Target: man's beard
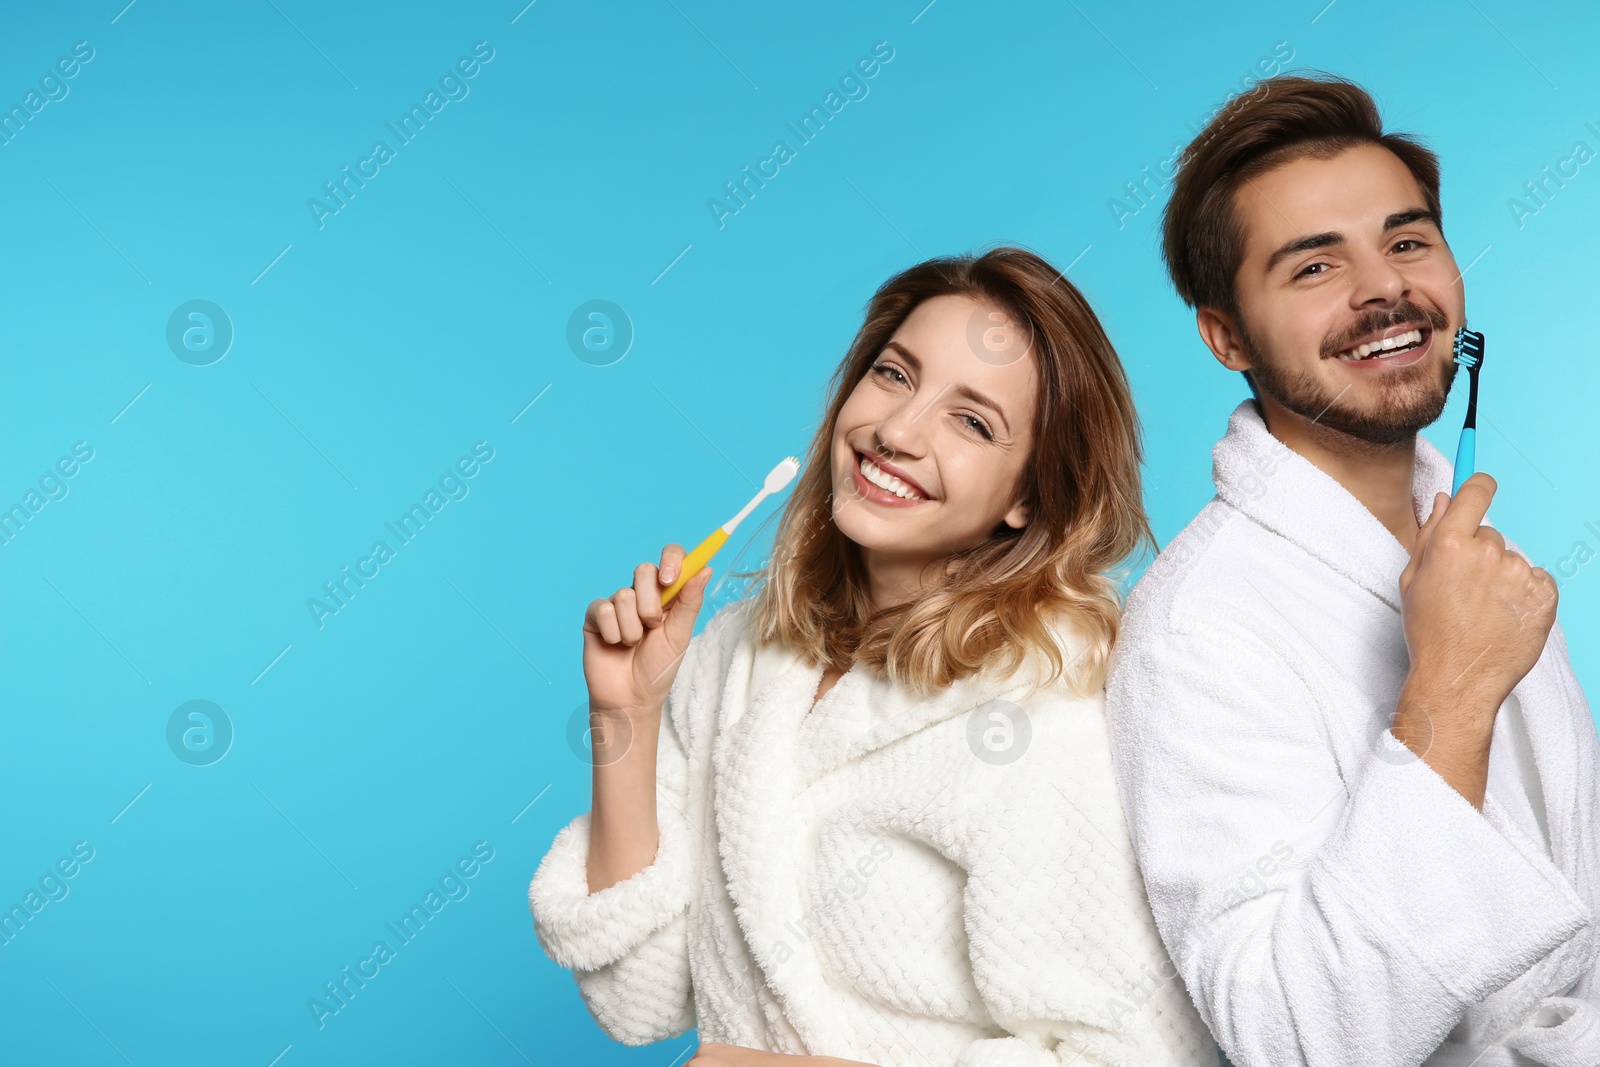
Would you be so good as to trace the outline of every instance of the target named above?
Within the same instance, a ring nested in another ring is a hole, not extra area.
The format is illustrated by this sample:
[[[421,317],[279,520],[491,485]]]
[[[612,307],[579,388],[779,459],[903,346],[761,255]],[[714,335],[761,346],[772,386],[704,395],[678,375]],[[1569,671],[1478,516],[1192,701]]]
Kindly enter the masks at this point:
[[[1380,372],[1375,400],[1365,408],[1344,400],[1346,392],[1332,393],[1311,373],[1287,369],[1260,349],[1239,319],[1240,343],[1252,361],[1251,375],[1258,389],[1286,408],[1315,424],[1372,444],[1390,445],[1406,441],[1441,417],[1458,368],[1453,359],[1447,360],[1438,369],[1437,388],[1429,387],[1435,373],[1422,363]],[[1436,336],[1448,328],[1448,319],[1438,310],[1404,301],[1389,312],[1365,314],[1342,339],[1325,339],[1322,354],[1334,359],[1333,353],[1349,347],[1349,340],[1390,326],[1425,320],[1431,324]]]

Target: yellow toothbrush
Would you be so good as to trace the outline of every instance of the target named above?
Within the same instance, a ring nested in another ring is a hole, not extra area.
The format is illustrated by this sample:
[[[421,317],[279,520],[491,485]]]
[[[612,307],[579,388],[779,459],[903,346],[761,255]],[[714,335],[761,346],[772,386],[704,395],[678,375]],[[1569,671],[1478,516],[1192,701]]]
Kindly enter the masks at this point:
[[[748,516],[764,498],[785,488],[799,470],[799,462],[794,456],[785,458],[770,471],[761,490],[731,519],[708,536],[688,554],[682,562],[679,575],[664,591],[662,597],[663,608],[670,603],[685,584],[702,569],[722,546],[744,518]]]

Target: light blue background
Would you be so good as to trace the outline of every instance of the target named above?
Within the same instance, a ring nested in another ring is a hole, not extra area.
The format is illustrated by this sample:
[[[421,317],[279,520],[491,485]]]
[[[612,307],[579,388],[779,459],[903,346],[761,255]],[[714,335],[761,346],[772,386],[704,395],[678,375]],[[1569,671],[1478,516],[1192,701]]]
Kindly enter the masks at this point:
[[[0,105],[17,104],[58,58],[86,40],[95,56],[0,152],[5,268],[0,333],[0,505],[10,507],[80,439],[95,455],[1,552],[0,904],[12,905],[81,839],[96,855],[0,954],[0,1062],[23,1064],[673,1063],[693,1036],[636,1051],[609,1043],[533,938],[525,886],[556,830],[588,804],[588,768],[565,734],[582,690],[580,614],[670,539],[692,544],[744,503],[767,468],[811,439],[827,380],[876,285],[913,261],[999,242],[1025,243],[1065,268],[1102,314],[1135,383],[1148,448],[1147,503],[1163,544],[1211,497],[1210,450],[1245,385],[1204,353],[1158,262],[1158,201],[1117,225],[1108,201],[1161,162],[1283,41],[1301,65],[1346,73],[1374,90],[1392,124],[1424,133],[1444,158],[1446,230],[1467,273],[1472,321],[1489,335],[1478,462],[1501,481],[1492,519],[1553,572],[1580,541],[1600,550],[1600,484],[1594,465],[1596,233],[1600,167],[1587,166],[1519,229],[1506,202],[1600,126],[1599,22],[1589,5],[1353,0],[1219,5],[936,1],[769,6],[664,0],[601,5],[555,0],[400,5],[115,0],[7,10],[0,40]],[[320,1031],[306,1004],[481,840],[495,858]],[[879,40],[895,54],[857,99],[720,230],[706,202],[757,160]],[[494,60],[320,230],[306,206],[480,40]],[[479,440],[495,458],[320,630],[305,603],[367,549]],[[1566,564],[1560,613],[1581,680],[1599,683],[1600,569]],[[168,315],[193,298],[224,307],[237,334],[225,359],[203,368],[178,360],[164,341]],[[624,307],[636,334],[626,358],[601,368],[577,359],[564,340],[571,311],[592,298]],[[220,763],[187,766],[166,745],[168,716],[194,698],[222,706],[237,734]],[[758,564],[772,532],[768,504],[719,558],[719,571]],[[1452,455],[1464,397],[1427,436]],[[724,585],[701,620],[737,591]]]

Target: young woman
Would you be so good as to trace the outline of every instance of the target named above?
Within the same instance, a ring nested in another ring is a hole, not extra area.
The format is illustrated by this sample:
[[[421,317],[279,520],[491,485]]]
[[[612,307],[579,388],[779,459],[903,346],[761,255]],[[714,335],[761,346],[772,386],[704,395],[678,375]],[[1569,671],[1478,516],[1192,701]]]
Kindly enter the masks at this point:
[[[633,584],[589,605],[582,628],[594,750],[592,807],[559,832],[529,886],[535,929],[549,956],[572,971],[599,1024],[619,1042],[642,1045],[698,1026],[697,1065],[1212,1065],[1215,1048],[1158,936],[1134,861],[1111,770],[1101,688],[1122,605],[1114,570],[1151,534],[1141,506],[1139,428],[1122,368],[1097,319],[1078,291],[1041,257],[1003,247],[980,256],[929,260],[880,287],[831,388],[827,412],[791,494],[757,593],[723,608],[691,637],[711,570],[699,573],[664,611],[660,600],[686,553],[675,543],[634,571]]]

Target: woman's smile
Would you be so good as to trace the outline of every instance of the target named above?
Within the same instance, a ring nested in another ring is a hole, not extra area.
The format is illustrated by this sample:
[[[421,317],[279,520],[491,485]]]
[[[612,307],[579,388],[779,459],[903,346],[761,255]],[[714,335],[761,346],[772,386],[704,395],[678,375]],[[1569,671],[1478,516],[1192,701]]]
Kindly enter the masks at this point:
[[[910,507],[929,502],[930,498],[905,480],[898,478],[884,470],[867,455],[857,452],[852,477],[854,490],[864,500],[887,507]]]

